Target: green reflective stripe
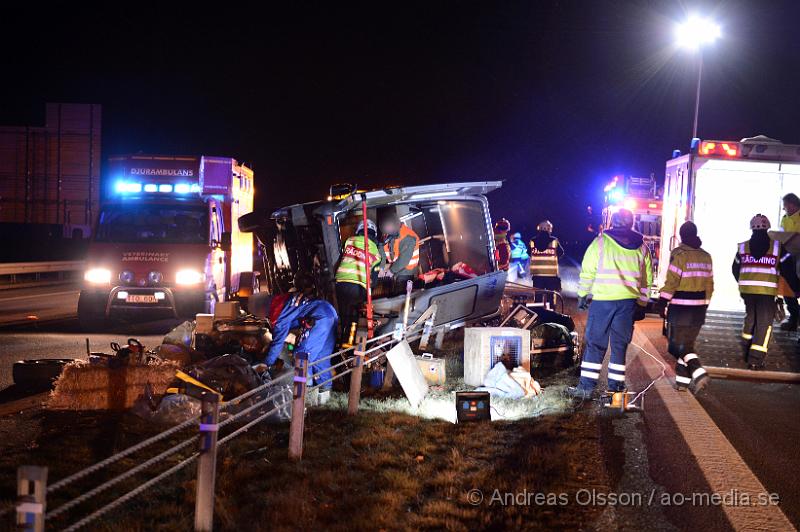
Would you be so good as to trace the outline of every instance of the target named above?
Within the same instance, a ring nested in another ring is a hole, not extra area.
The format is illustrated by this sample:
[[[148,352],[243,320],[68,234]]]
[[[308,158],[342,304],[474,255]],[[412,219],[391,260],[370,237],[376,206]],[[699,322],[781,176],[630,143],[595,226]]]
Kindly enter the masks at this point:
[[[353,283],[361,286],[366,287],[367,268],[364,259],[364,240],[362,236],[353,236],[348,238],[343,247],[343,253],[340,264],[335,274],[335,281]],[[370,257],[370,268],[373,269],[379,264],[379,251],[377,245],[369,239],[368,244],[368,250]],[[350,247],[349,254],[345,252]]]

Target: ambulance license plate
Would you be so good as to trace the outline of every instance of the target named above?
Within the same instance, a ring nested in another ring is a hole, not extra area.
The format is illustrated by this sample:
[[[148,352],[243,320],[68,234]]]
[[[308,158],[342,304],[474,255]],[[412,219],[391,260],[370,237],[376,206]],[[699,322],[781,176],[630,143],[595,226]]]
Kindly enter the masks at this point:
[[[155,295],[139,294],[131,294],[127,296],[126,301],[128,303],[156,303],[157,301]]]

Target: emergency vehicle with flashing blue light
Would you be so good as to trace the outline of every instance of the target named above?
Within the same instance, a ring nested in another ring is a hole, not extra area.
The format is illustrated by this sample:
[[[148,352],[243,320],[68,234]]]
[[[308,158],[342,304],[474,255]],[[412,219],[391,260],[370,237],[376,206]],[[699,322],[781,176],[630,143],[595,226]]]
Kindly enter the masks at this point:
[[[749,221],[754,215],[760,213],[768,217],[774,230],[779,230],[782,216],[782,197],[790,191],[800,195],[800,145],[789,145],[762,135],[736,141],[693,139],[689,153],[682,154],[677,149],[666,163],[661,236],[661,255],[665,257],[680,243],[679,228],[686,221],[691,220],[697,225],[704,249],[712,256],[715,286],[708,310],[744,312],[744,304],[739,293],[739,289],[730,269],[738,244],[750,238]],[[658,269],[657,280],[659,286],[663,286],[669,264],[664,260]],[[780,240],[780,234],[771,233]]]
[[[93,329],[112,318],[148,321],[166,318],[189,318],[200,312],[212,312],[216,303],[234,298],[245,298],[258,288],[253,271],[253,238],[251,233],[240,232],[236,220],[253,211],[253,170],[229,157],[192,157],[132,155],[110,158],[105,192],[89,249],[78,306],[78,316],[82,328]]]

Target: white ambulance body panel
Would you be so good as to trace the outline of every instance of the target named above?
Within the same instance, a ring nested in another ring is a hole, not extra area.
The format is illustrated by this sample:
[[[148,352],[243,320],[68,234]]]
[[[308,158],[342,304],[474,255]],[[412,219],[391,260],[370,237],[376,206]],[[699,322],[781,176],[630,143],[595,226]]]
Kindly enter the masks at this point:
[[[800,161],[705,157],[694,155],[684,155],[667,162],[662,230],[662,259],[658,274],[659,286],[663,286],[668,266],[669,251],[680,243],[678,232],[680,225],[687,220],[692,220],[697,224],[704,249],[711,254],[714,264],[715,289],[709,309],[721,311],[743,311],[744,307],[731,268],[738,244],[750,237],[749,222],[755,214],[760,213],[768,217],[774,229],[779,229],[782,216],[782,197],[790,191],[800,195]]]

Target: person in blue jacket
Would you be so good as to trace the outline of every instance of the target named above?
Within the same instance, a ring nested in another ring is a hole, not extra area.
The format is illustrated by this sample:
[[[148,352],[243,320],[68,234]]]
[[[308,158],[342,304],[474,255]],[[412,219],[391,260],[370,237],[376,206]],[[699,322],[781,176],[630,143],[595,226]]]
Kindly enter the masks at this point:
[[[264,363],[272,367],[277,361],[290,330],[299,328],[303,330],[293,352],[307,352],[309,365],[319,359],[327,357],[334,351],[338,321],[338,316],[333,306],[325,300],[317,298],[314,280],[310,275],[300,272],[295,276],[294,283],[296,291],[285,302],[272,328],[272,341]],[[313,383],[319,384],[329,380],[332,376],[330,371],[331,361],[327,359],[309,368],[309,377],[313,376]],[[322,386],[320,391],[330,390],[333,384],[329,382]]]

